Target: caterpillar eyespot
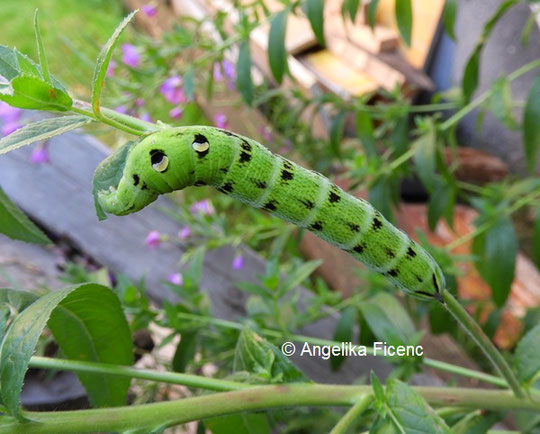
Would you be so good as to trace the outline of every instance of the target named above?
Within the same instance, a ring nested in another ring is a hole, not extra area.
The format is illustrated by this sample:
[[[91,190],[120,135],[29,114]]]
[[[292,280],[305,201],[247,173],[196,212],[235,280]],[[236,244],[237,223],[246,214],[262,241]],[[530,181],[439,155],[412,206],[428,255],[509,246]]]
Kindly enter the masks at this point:
[[[160,194],[191,186],[212,185],[220,191],[256,208],[263,209],[278,217],[311,231],[324,240],[344,250],[391,281],[401,289],[420,298],[434,298],[441,301],[440,293],[445,287],[444,275],[436,262],[427,252],[389,222],[366,201],[348,194],[325,177],[274,154],[258,142],[218,128],[202,126],[193,126],[168,129],[153,133],[120,149],[101,163],[94,177],[96,208],[100,217],[105,218],[104,212],[120,215],[136,212],[155,200]],[[121,174],[110,172],[122,170]]]

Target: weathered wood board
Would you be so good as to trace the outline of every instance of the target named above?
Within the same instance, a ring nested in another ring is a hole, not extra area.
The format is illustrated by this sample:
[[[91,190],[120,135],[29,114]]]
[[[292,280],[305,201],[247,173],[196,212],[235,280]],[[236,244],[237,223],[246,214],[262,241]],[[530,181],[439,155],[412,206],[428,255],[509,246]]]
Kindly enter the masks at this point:
[[[157,302],[176,299],[174,294],[161,283],[172,272],[179,269],[178,260],[182,250],[170,245],[151,251],[145,247],[144,240],[148,232],[155,229],[174,236],[181,225],[159,211],[159,206],[168,206],[167,198],[163,198],[139,213],[122,217],[112,217],[100,223],[95,215],[91,191],[91,183],[94,169],[109,151],[91,136],[72,132],[51,140],[49,145],[51,163],[38,165],[31,163],[29,159],[31,147],[25,147],[13,152],[0,156],[0,185],[13,200],[35,220],[51,231],[69,239],[81,250],[101,264],[135,279],[145,276],[148,294]],[[233,271],[230,264],[235,251],[227,247],[206,253],[201,287],[207,291],[211,299],[214,316],[234,320],[242,317],[246,295],[234,286],[236,281],[256,281],[258,275],[264,272],[264,261],[249,249],[245,249],[245,267],[240,271]],[[312,379],[323,382],[349,383],[359,376],[365,376],[373,369],[384,378],[391,368],[380,358],[351,358],[345,362],[340,371],[335,373],[330,371],[328,362],[319,358],[294,356],[293,360]],[[331,340],[336,322],[336,316],[330,316],[297,332]],[[304,303],[311,295],[307,290],[300,288]]]

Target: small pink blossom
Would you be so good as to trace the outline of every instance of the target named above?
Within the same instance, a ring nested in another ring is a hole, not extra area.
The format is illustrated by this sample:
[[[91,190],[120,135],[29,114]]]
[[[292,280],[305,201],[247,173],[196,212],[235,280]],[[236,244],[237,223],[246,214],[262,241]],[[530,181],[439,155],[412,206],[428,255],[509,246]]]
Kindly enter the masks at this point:
[[[187,101],[182,85],[183,81],[181,77],[176,75],[171,77],[164,81],[160,87],[160,93],[162,93],[166,100],[172,104],[176,105]]]
[[[130,44],[122,44],[122,59],[123,63],[133,68],[137,68],[140,63],[140,55],[137,49],[134,45]]]
[[[181,118],[183,113],[183,109],[180,107],[173,107],[169,112],[169,116],[173,119],[179,119]]]
[[[138,107],[141,107],[145,105],[145,101],[141,98],[137,98],[135,101],[135,105]]]
[[[116,107],[114,110],[118,112],[119,113],[123,114],[127,114],[128,113],[128,109],[126,105],[123,105]]]
[[[266,126],[262,127],[259,127],[259,132],[264,140],[267,142],[273,142],[273,135],[270,127]]]
[[[222,81],[224,77],[221,71],[221,67],[219,63],[214,63],[213,68],[213,77],[215,81]]]
[[[113,77],[115,73],[116,63],[114,60],[111,60],[108,65],[106,73],[107,78],[108,77]]]
[[[244,264],[244,259],[242,255],[243,254],[237,254],[234,258],[232,264],[232,268],[235,270],[239,270],[243,268]]]
[[[150,17],[154,17],[156,14],[156,9],[154,5],[152,4],[146,4],[141,7],[142,12],[146,15]]]
[[[187,226],[185,226],[181,228],[178,233],[178,236],[180,240],[184,240],[188,238],[191,234],[191,231],[189,227]]]
[[[23,125],[17,121],[9,121],[11,122],[4,123],[1,130],[2,136],[6,136],[12,133],[22,127]]]
[[[156,248],[160,246],[161,244],[161,237],[160,233],[156,230],[152,230],[154,231],[149,232],[145,240],[145,243],[147,247],[152,248]]]
[[[169,275],[167,279],[170,283],[181,286],[183,283],[183,278],[181,273],[173,273]]]
[[[10,105],[0,100],[0,119],[3,123],[7,124],[9,123],[13,123],[21,118],[23,110],[19,108],[10,106]]]
[[[47,144],[47,142],[45,142],[34,148],[30,156],[30,161],[33,163],[38,164],[49,163],[50,161]]]
[[[214,213],[214,209],[211,203],[208,199],[204,199],[191,205],[190,210],[193,214],[200,213],[204,214],[205,215],[210,215]]]
[[[217,113],[214,117],[214,123],[216,127],[225,129],[226,128],[227,128],[228,123],[227,116],[223,113]]]

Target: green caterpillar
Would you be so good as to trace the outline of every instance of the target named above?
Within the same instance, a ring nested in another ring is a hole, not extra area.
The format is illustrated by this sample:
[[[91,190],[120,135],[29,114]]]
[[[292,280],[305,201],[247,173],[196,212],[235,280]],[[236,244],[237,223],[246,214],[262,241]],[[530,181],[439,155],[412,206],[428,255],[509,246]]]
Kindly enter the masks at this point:
[[[212,185],[220,191],[254,207],[263,209],[285,220],[314,232],[319,237],[349,253],[374,270],[384,275],[402,289],[419,297],[441,299],[440,294],[445,285],[443,273],[432,257],[405,234],[391,224],[367,202],[345,192],[318,173],[306,169],[270,151],[258,142],[215,127],[192,126],[167,129],[147,135],[138,142],[126,145],[101,163],[94,178],[94,192],[99,218],[105,218],[103,211],[117,215],[123,215],[138,211],[156,199],[158,195],[191,186]]]

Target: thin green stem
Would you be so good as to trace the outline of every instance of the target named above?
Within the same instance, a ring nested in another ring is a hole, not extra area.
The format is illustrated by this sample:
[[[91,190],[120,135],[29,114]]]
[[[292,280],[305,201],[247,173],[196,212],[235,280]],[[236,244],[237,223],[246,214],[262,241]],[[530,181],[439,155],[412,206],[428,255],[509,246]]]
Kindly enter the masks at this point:
[[[246,389],[227,392],[222,392],[179,400],[124,407],[84,410],[49,412],[35,412],[23,411],[22,416],[30,420],[26,423],[4,423],[0,428],[0,433],[45,433],[97,432],[124,431],[135,428],[144,431],[158,427],[169,426],[207,418],[249,411],[257,411],[277,408],[307,406],[349,406],[358,402],[358,398],[372,393],[371,386],[366,386],[307,384],[288,384],[250,387]],[[437,406],[460,406],[466,408],[480,408],[490,410],[523,410],[540,411],[540,402],[517,398],[508,391],[456,388],[413,387],[429,404]]]
[[[346,412],[345,414],[334,427],[329,434],[342,434],[347,432],[351,428],[358,417],[367,410],[367,409],[371,404],[373,400],[373,394],[368,394],[363,397]]]
[[[446,130],[457,124],[462,119],[472,111],[482,105],[493,93],[493,88],[490,88],[474,100],[472,101],[441,124],[439,129],[442,131]],[[517,69],[507,76],[508,81],[510,82],[516,79],[530,71],[540,66],[540,60],[535,60]]]
[[[102,115],[97,115],[93,112],[91,112],[72,106],[71,111],[76,113],[81,114],[96,120],[97,121],[107,124],[130,134],[138,136],[142,135],[143,133],[142,131],[134,129],[113,119],[108,118]]]
[[[399,166],[407,161],[415,155],[416,149],[412,148],[411,148],[391,162],[388,166],[388,172],[392,172],[399,167]]]
[[[442,292],[442,297],[445,307],[463,328],[467,331],[493,364],[502,377],[504,377],[516,397],[524,399],[525,395],[514,373],[504,358],[480,327],[467,312],[463,306],[459,302],[447,289]]]

